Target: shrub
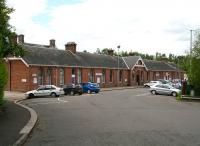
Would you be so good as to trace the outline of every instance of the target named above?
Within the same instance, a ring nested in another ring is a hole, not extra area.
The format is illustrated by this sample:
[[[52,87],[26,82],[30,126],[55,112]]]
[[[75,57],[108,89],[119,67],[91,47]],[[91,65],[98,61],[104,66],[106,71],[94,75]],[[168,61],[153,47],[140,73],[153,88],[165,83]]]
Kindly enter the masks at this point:
[[[182,96],[181,92],[179,92],[176,97],[176,100],[181,100]]]
[[[7,83],[7,72],[6,67],[4,63],[3,59],[0,59],[0,108],[5,102],[3,98],[4,96],[4,90]]]

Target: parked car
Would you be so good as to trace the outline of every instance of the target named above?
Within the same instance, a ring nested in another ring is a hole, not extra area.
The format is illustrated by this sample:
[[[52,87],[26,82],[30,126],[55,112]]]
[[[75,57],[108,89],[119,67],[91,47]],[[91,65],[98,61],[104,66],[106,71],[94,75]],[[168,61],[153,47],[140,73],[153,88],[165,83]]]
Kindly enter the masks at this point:
[[[163,84],[159,81],[150,81],[149,83],[145,83],[144,86],[145,87],[150,87],[157,84]]]
[[[66,95],[71,94],[69,95],[73,95],[77,94],[82,95],[83,91],[83,89],[81,85],[80,84],[74,85],[76,84],[68,84],[63,86],[64,94]]]
[[[156,94],[160,94],[171,95],[175,97],[182,91],[180,90],[175,88],[167,84],[156,84],[158,85],[151,86],[150,91],[151,93],[155,95]]]
[[[172,86],[178,89],[181,89],[182,88],[182,84],[180,79],[176,79],[172,80]]]
[[[163,84],[170,84],[172,83],[168,80],[162,79],[158,79],[158,81],[159,81]]]
[[[44,86],[40,86],[38,89],[29,91],[25,93],[25,95],[27,98],[31,98],[41,96],[49,96],[56,97],[62,95],[60,94],[64,94],[63,89],[55,86],[53,85],[42,85]]]
[[[100,89],[99,85],[97,83],[93,83],[89,82],[87,83],[81,83],[81,84],[83,88],[83,92],[86,93],[93,93],[91,92],[99,93]]]

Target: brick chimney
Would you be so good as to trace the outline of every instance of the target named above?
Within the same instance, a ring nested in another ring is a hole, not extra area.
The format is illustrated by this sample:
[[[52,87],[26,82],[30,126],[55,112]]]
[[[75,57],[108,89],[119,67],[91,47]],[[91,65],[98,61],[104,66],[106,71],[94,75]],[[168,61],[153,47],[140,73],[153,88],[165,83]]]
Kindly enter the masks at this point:
[[[162,56],[161,61],[167,63],[168,62],[168,58],[167,57],[163,57]]]
[[[49,44],[50,42],[49,47],[52,48],[56,48],[55,41],[55,39],[51,39],[50,41],[49,39]]]
[[[67,42],[69,43],[65,44],[65,50],[68,50],[75,54],[76,52],[76,45],[78,45],[74,42]]]
[[[18,43],[23,44],[24,42],[24,36],[25,35],[21,34],[19,35],[18,36]]]
[[[11,42],[15,44],[17,44],[17,36],[18,35],[14,34],[11,39]]]
[[[114,54],[114,50],[110,49],[107,50],[108,55],[113,56]]]

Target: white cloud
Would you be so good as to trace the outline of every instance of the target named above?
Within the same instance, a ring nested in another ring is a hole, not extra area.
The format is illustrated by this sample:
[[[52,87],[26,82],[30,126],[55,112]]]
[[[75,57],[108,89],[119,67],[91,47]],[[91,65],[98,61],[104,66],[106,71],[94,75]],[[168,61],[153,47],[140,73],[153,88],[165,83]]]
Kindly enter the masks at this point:
[[[200,23],[198,5],[199,7],[200,2],[196,0],[170,0],[166,1],[162,0],[103,0],[86,0],[79,3],[68,5],[63,5],[55,7],[48,6],[47,0],[8,0],[17,11],[12,16],[11,22],[16,28],[18,33],[24,33],[27,42],[48,44],[48,39],[55,38],[57,42],[57,46],[60,48],[64,48],[64,44],[69,41],[75,41],[78,45],[78,50],[81,51],[86,50],[93,52],[98,48],[104,48],[106,47],[116,49],[117,45],[121,45],[121,49],[128,51],[132,50],[144,53],[150,53],[152,54],[158,51],[162,53],[168,53],[183,54],[187,48],[189,50],[189,30],[198,27]],[[43,13],[48,13],[52,18],[48,23],[43,25],[39,23],[34,22],[32,18]]]

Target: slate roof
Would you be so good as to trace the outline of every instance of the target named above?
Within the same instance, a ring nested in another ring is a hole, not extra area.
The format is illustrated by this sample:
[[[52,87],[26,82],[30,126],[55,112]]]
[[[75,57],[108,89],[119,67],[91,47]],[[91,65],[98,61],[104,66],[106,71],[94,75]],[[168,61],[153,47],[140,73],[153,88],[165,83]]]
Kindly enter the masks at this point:
[[[172,62],[167,63],[178,71],[180,71],[184,72],[184,70],[179,67],[174,63]]]
[[[174,67],[168,63],[162,61],[148,60],[143,60],[148,70],[163,71],[177,71],[177,68]]]
[[[27,44],[24,44],[24,48],[28,51],[28,54],[23,57],[23,59],[27,64],[32,65],[38,65],[57,66],[75,66],[82,67],[111,68],[118,68],[118,57],[106,55],[92,54],[93,53],[76,52],[74,55],[72,52],[64,50],[60,50],[53,48],[47,48],[49,47],[43,45],[29,44],[25,43]],[[119,68],[127,69],[126,65],[122,58],[119,58]]]
[[[142,58],[139,56],[129,56],[127,57],[123,57],[123,58],[127,65],[129,69],[132,69],[133,67],[137,62],[139,58]]]

